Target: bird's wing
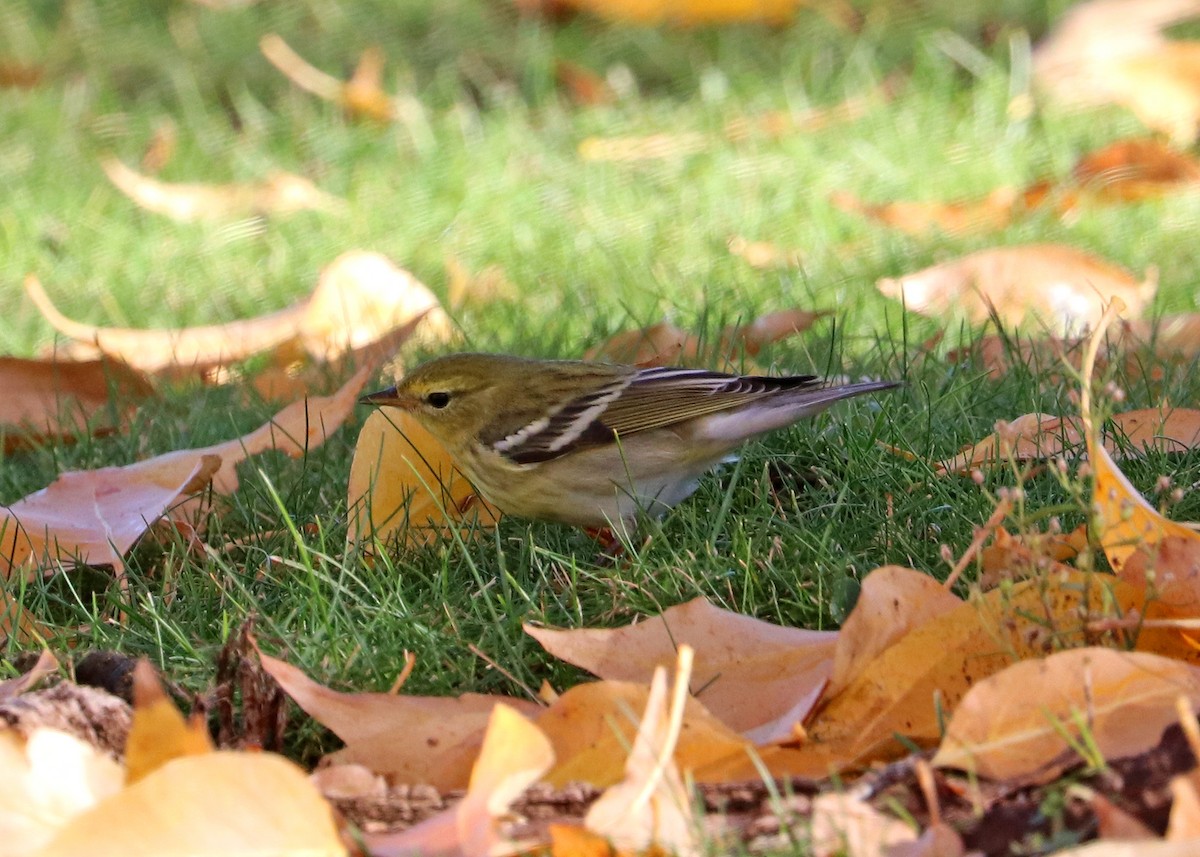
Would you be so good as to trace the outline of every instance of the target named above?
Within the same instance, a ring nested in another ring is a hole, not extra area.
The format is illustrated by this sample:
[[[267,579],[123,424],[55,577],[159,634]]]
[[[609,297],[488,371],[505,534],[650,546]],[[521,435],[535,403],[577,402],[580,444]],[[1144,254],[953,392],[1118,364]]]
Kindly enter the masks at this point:
[[[737,376],[697,369],[651,368],[618,378],[611,383],[567,402],[562,407],[492,443],[493,449],[520,465],[550,460],[580,449],[613,442],[617,437],[672,425],[709,414],[732,409],[785,390],[818,386],[816,376],[796,376],[780,378]]]

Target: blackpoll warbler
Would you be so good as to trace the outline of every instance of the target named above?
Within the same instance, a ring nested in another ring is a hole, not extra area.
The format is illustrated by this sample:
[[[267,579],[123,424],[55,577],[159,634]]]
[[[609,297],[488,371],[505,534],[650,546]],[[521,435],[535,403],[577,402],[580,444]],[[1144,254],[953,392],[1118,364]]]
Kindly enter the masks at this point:
[[[695,492],[700,477],[746,440],[817,413],[840,399],[896,387],[896,382],[873,381],[826,387],[814,376],[769,377],[732,375],[699,369],[640,367],[589,362],[547,361],[486,354],[454,354],[426,362],[402,378],[396,386],[363,397],[360,402],[404,408],[436,437],[482,496],[506,514],[591,527],[620,527],[642,514],[657,516]]]

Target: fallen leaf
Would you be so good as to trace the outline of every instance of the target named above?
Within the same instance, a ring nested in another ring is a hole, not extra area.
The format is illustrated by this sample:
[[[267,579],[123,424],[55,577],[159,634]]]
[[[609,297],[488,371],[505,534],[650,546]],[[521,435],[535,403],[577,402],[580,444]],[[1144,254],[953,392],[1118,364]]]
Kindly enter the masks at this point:
[[[1162,32],[1168,25],[1195,16],[1195,5],[1187,0],[1159,0],[1155,2],[1113,2],[1109,0],[1096,0],[1074,4],[1036,48],[1033,57],[1034,79],[1040,89],[1062,104],[1088,106],[1112,102],[1130,108],[1146,125],[1170,135],[1179,144],[1194,142],[1200,114],[1200,89],[1197,85],[1197,42],[1172,41]]]
[[[624,775],[624,767],[637,725],[636,712],[646,707],[649,691],[648,685],[626,682],[602,681],[581,684],[566,690],[537,719],[537,725],[551,741],[557,762],[545,779],[559,788],[570,782],[581,781],[603,788],[620,781]],[[723,777],[710,778],[702,772],[733,759],[749,761],[750,744],[715,717],[697,699],[689,698],[685,706],[680,735],[673,758],[678,769],[702,782],[720,781]]]
[[[1158,197],[1184,186],[1200,184],[1200,161],[1167,146],[1159,140],[1146,138],[1134,138],[1114,142],[1084,155],[1073,168],[1072,178],[1084,192],[1103,201],[1114,202],[1126,202]],[[1200,85],[1195,93],[1200,100]]]
[[[667,159],[684,157],[703,151],[707,144],[703,135],[696,133],[683,133],[669,134],[664,133],[641,137],[617,137],[605,138],[589,137],[580,142],[578,149],[580,157],[586,161],[634,162],[648,160]]]
[[[587,350],[584,355],[584,360],[595,361],[604,360],[609,362],[649,367],[679,365],[686,351],[697,352],[700,347],[696,338],[669,322],[661,322],[642,329],[627,331],[614,335],[604,342]]]
[[[125,749],[126,784],[134,784],[174,759],[194,755],[200,755],[215,752],[203,715],[186,720],[164,691],[155,671],[148,661],[141,659],[133,670],[133,717]]]
[[[877,86],[863,94],[852,95],[841,102],[830,106],[815,106],[797,111],[772,110],[749,116],[738,117],[728,122],[725,127],[726,138],[734,142],[739,142],[756,135],[771,138],[779,138],[789,134],[815,131],[836,123],[852,121],[866,115],[872,108],[890,102],[903,86],[903,78],[898,75],[891,75]]]
[[[305,177],[285,172],[276,172],[260,183],[215,185],[192,183],[168,183],[140,174],[113,157],[101,160],[101,168],[116,187],[142,208],[184,222],[213,219],[217,220],[286,214],[308,210],[340,213],[345,207],[344,201],[322,191]]]
[[[1177,720],[1175,701],[1182,694],[1189,698],[1193,706],[1200,704],[1200,670],[1170,658],[1139,652],[1124,652],[1095,646],[1054,653],[1042,659],[1021,661],[977,683],[956,706],[933,765],[966,770],[993,781],[1047,782],[1080,760],[1074,748],[1086,744],[1104,760],[1135,756],[1157,745],[1165,728]],[[1087,729],[1087,738],[1079,736],[1081,729]],[[1073,736],[1070,744],[1063,733]]]
[[[1056,857],[1194,857],[1199,844],[1194,840],[1179,842],[1132,840],[1134,841],[1100,841],[1055,852]]]
[[[692,648],[683,643],[679,650],[672,694],[668,709],[666,668],[655,668],[644,712],[626,762],[624,778],[607,789],[590,807],[583,822],[587,829],[606,838],[620,850],[632,853],[644,853],[653,848],[681,857],[692,857],[702,852],[697,837],[697,823],[691,810],[691,801],[673,759],[684,719],[692,661]]]
[[[998,420],[994,434],[965,449],[954,457],[937,465],[937,472],[941,474],[950,473],[967,474],[975,467],[1012,461],[1019,462],[1052,458],[1083,443],[1082,427],[1075,418],[1032,412],[1009,422]]]
[[[1173,777],[1170,784],[1172,802],[1167,831],[1165,837],[1169,842],[1190,842],[1194,845],[1200,845],[1200,796],[1197,789],[1197,770]],[[1196,708],[1193,701],[1192,709]]]
[[[218,752],[174,759],[141,780],[72,817],[37,857],[160,857],[167,854],[209,855],[268,854],[284,857],[345,857],[332,809],[308,781],[304,772],[291,762],[271,753]]]
[[[516,287],[509,279],[500,265],[490,265],[473,274],[460,259],[448,254],[444,260],[447,282],[446,288],[449,306],[457,308],[470,304],[479,304],[501,299],[507,300],[515,298],[519,292]]]
[[[234,363],[263,352],[271,352],[277,362],[288,363],[306,354],[319,361],[330,361],[387,337],[393,331],[421,317],[418,333],[429,341],[444,341],[452,327],[436,298],[423,284],[379,254],[355,250],[342,254],[323,270],[313,294],[290,307],[252,319],[223,324],[173,330],[152,330],[100,327],[74,321],[57,310],[36,278],[26,277],[26,292],[51,325],[64,336],[97,347],[100,351],[148,374],[180,369],[199,372]]]
[[[176,149],[178,138],[178,129],[173,119],[166,117],[158,122],[151,137],[143,153],[140,165],[143,173],[152,174],[159,172],[171,159]]]
[[[219,457],[199,455],[169,460],[152,459],[137,464],[86,471],[71,471],[61,474],[51,485],[0,509],[0,578],[31,566],[53,570],[66,564],[112,565],[119,575],[123,569],[123,556],[140,537],[151,522],[164,515],[181,494],[201,488],[221,466]]]
[[[1058,329],[1068,331],[1095,326],[1107,304],[1120,297],[1136,316],[1153,297],[1157,288],[1157,272],[1150,272],[1142,283],[1111,263],[1066,245],[1031,244],[982,250],[899,278],[882,278],[876,285],[884,295],[902,300],[908,310],[944,318],[948,313],[963,313],[971,322],[980,322],[994,316],[1007,325],[1018,325],[1029,313]]]
[[[66,733],[44,728],[35,730],[27,737],[8,727],[0,730],[0,857],[22,857],[38,853],[68,821],[122,788],[123,772],[117,763],[96,748]]]
[[[264,668],[306,713],[333,731],[347,746],[327,757],[335,764],[361,764],[400,783],[429,783],[441,791],[466,787],[488,720],[497,704],[503,703],[529,716],[538,711],[536,704],[495,695],[467,694],[457,697],[425,697],[376,693],[339,693],[312,681],[299,669],[259,651]]]
[[[122,557],[151,523],[170,511],[177,517],[196,514],[200,504],[192,501],[178,502],[181,496],[193,494],[211,482],[214,492],[224,496],[236,490],[238,483],[236,465],[249,456],[274,448],[296,458],[321,445],[352,412],[359,392],[371,369],[361,369],[342,389],[330,397],[316,397],[289,405],[261,427],[245,436],[207,447],[170,452],[134,464],[62,473],[51,485],[0,510],[0,574],[6,575],[29,564],[53,569],[63,564],[111,565],[120,573],[123,568]]]
[[[832,669],[825,693],[827,698],[835,695],[857,678],[867,665],[906,634],[935,618],[959,607],[963,602],[932,576],[912,569],[896,566],[886,566],[875,569],[863,580],[858,600],[836,637]]]
[[[871,804],[843,793],[829,792],[818,796],[813,800],[810,841],[813,854],[817,857],[890,857],[892,848],[916,841],[916,833],[907,825],[876,810]]]
[[[1013,536],[1002,527],[996,530],[993,542],[980,552],[980,572],[978,583],[982,589],[989,589],[1003,581],[1013,581],[1035,576],[1058,564],[1070,561],[1087,548],[1089,543],[1086,523],[1067,533],[1055,532],[1023,532]]]
[[[1180,523],[1165,518],[1154,509],[1132,485],[1114,462],[1105,447],[1089,438],[1088,449],[1093,481],[1092,506],[1093,527],[1102,548],[1112,567],[1119,572],[1128,558],[1140,548],[1156,545],[1166,537],[1173,536],[1186,540],[1200,541],[1200,533]]]
[[[755,356],[767,345],[775,343],[807,330],[820,319],[833,315],[831,310],[818,310],[814,311],[794,308],[762,315],[747,325],[726,327],[722,335],[722,350],[731,360],[736,358],[739,347],[751,356]]]
[[[769,242],[749,240],[741,236],[734,236],[727,241],[729,252],[741,258],[752,267],[758,269],[785,268],[803,268],[803,254],[796,250],[784,250]]]
[[[407,547],[425,546],[447,538],[456,530],[461,537],[480,536],[500,519],[501,513],[477,495],[440,443],[409,414],[400,408],[381,407],[369,414],[357,441],[348,482],[349,542],[355,544],[386,543],[396,538]]]
[[[781,24],[790,20],[800,0],[567,0],[569,5],[611,21],[646,25],[667,23],[690,26],[747,21]]]
[[[19,448],[47,441],[63,441],[87,434],[98,436],[112,433],[123,418],[141,400],[153,394],[148,381],[138,372],[114,361],[100,360],[80,363],[51,360],[32,360],[0,356],[0,387],[5,393],[0,402],[0,432],[3,436],[3,450],[6,455]]]
[[[789,736],[793,724],[803,720],[830,674],[837,633],[781,627],[717,607],[701,597],[624,628],[555,630],[525,625],[525,630],[551,654],[607,680],[648,683],[657,668],[675,663],[679,645],[690,645],[695,651],[694,677],[697,696],[707,710],[732,729],[760,744]]]
[[[378,46],[368,47],[363,53],[351,80],[344,82],[315,68],[300,56],[277,34],[266,34],[259,41],[261,52],[274,66],[299,88],[343,108],[348,115],[385,123],[411,117],[415,108],[420,109],[412,100],[388,95],[382,90],[383,54]]]
[[[877,221],[907,234],[921,236],[934,232],[956,235],[998,231],[1008,226],[1014,218],[1021,200],[1016,192],[1008,188],[1000,188],[982,200],[945,203],[935,201],[923,202],[901,201],[886,203],[868,203],[848,192],[841,191],[830,194],[830,203],[842,211]]]
[[[1098,792],[1092,792],[1086,800],[1096,820],[1098,839],[1151,840],[1157,838],[1156,834],[1151,830],[1138,818],[1122,809]]]
[[[525,852],[531,843],[515,842],[508,837],[505,823],[511,805],[554,764],[554,754],[550,743],[535,725],[513,708],[499,702],[490,715],[478,758],[472,769],[466,795],[458,805],[397,834],[366,834],[365,840],[373,857],[427,857],[442,853],[462,854],[466,857],[494,857]]]

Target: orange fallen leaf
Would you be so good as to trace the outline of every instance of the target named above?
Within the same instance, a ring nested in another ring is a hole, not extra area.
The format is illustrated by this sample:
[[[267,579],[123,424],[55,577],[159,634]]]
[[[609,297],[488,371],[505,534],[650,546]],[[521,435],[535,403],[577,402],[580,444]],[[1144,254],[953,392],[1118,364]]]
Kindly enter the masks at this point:
[[[446,288],[449,306],[456,308],[469,304],[484,303],[499,299],[513,299],[517,294],[516,288],[499,265],[490,265],[473,274],[460,259],[448,254],[444,261],[447,281]]]
[[[824,777],[834,770],[854,769],[871,762],[885,761],[909,750],[895,738],[901,736],[920,747],[936,746],[941,737],[940,711],[952,711],[974,684],[1018,661],[1082,642],[1090,635],[1084,616],[1090,611],[1099,612],[1109,596],[1126,608],[1133,607],[1138,594],[1113,582],[1111,595],[1098,585],[1095,576],[1063,567],[1041,577],[976,595],[970,600],[908,631],[858,670],[856,676],[839,692],[828,696],[806,725],[806,738],[794,746],[780,745],[759,749],[763,763],[774,774]],[[753,776],[751,767],[731,757],[697,772],[697,776],[726,777]]]
[[[125,749],[126,783],[133,784],[174,759],[186,756],[200,755],[215,752],[204,716],[195,716],[186,720],[164,690],[154,670],[146,660],[141,659],[133,671],[134,711]]]
[[[785,268],[801,268],[805,259],[799,250],[785,250],[770,242],[749,240],[741,236],[735,236],[728,239],[727,246],[732,254],[741,258],[752,267],[758,269]]]
[[[746,325],[727,327],[722,334],[722,352],[734,360],[739,345],[749,356],[756,356],[764,346],[784,340],[807,330],[820,319],[833,315],[831,310],[806,310],[799,308],[792,308],[762,315]]]
[[[3,451],[7,454],[18,448],[47,440],[64,440],[88,433],[98,436],[114,432],[121,417],[141,400],[152,394],[152,388],[140,373],[118,362],[103,360],[80,363],[0,357],[0,389],[5,390],[0,402],[0,432],[3,436]]]
[[[1020,201],[1017,193],[1008,188],[1000,188],[981,200],[952,202],[948,203],[933,201],[925,202],[899,201],[887,203],[868,203],[848,192],[841,191],[831,194],[830,203],[842,211],[877,221],[907,234],[922,236],[934,231],[954,235],[997,231],[1007,227],[1013,220]]]
[[[1146,138],[1133,138],[1114,142],[1084,155],[1073,168],[1072,177],[1083,191],[1104,201],[1126,202],[1158,197],[1184,186],[1200,184],[1200,161],[1189,155],[1176,151],[1158,140]],[[1200,99],[1200,86],[1196,93]]]
[[[759,744],[790,735],[792,725],[804,719],[829,675],[837,633],[781,627],[717,607],[700,597],[623,628],[554,630],[525,625],[525,631],[556,657],[583,668],[601,678],[616,681],[649,682],[658,667],[675,663],[679,645],[690,645],[695,651],[694,679],[699,701],[722,722]]]
[[[349,543],[368,544],[375,540],[385,543],[396,538],[407,547],[425,546],[450,537],[455,530],[462,536],[481,535],[501,518],[501,513],[478,495],[439,442],[404,410],[383,406],[369,415],[359,435],[348,479]]]
[[[627,331],[614,335],[604,342],[587,350],[584,355],[584,360],[605,360],[617,363],[631,364],[644,367],[677,365],[685,355],[685,351],[695,352],[699,350],[698,339],[669,322],[664,321],[638,330]]]
[[[544,778],[558,788],[570,782],[583,781],[598,787],[607,787],[622,780],[626,761],[637,727],[637,712],[646,708],[650,688],[645,684],[613,681],[582,683],[564,691],[535,721],[554,746],[556,765]],[[681,772],[692,775],[700,782],[718,781],[722,777],[710,778],[702,772],[730,760],[743,760],[749,765],[751,744],[712,715],[699,700],[689,697],[685,704],[680,736],[673,753],[674,762]]]
[[[974,467],[1013,460],[1017,462],[1051,458],[1069,448],[1078,446],[1083,442],[1082,429],[1077,420],[1040,413],[1030,413],[1009,422],[997,421],[995,433],[964,450],[954,457],[937,465],[937,472],[966,474]]]
[[[883,652],[906,634],[935,618],[959,607],[963,602],[931,576],[922,572],[897,566],[886,566],[875,569],[864,579],[857,602],[836,637],[832,670],[825,692],[826,698],[833,697],[857,678],[864,668]]]
[[[1032,244],[983,250],[897,278],[882,278],[877,285],[882,294],[902,300],[908,309],[942,318],[948,313],[963,313],[970,321],[979,322],[994,316],[1007,325],[1017,325],[1031,313],[1060,330],[1095,326],[1106,304],[1119,297],[1136,315],[1153,297],[1157,288],[1157,273],[1152,271],[1141,284],[1125,271],[1106,261],[1066,245]]]
[[[1086,743],[1107,760],[1137,755],[1157,745],[1165,728],[1177,720],[1175,701],[1181,694],[1188,697],[1193,707],[1200,705],[1200,670],[1170,658],[1139,652],[1126,652],[1094,646],[1051,654],[1044,658],[1019,662],[975,685],[961,700],[952,716],[933,765],[964,769],[991,780],[1047,782],[1080,760],[1064,733],[1073,735],[1077,747],[1085,741],[1078,732],[1087,729]]]
[[[755,21],[780,24],[790,20],[800,0],[566,0],[571,6],[612,21],[647,25],[651,24],[702,25],[743,21]]]
[[[312,680],[297,668],[258,651],[264,668],[309,715],[333,731],[347,746],[327,757],[335,764],[361,764],[400,783],[428,783],[443,791],[466,787],[490,716],[499,703],[530,716],[539,709],[531,703],[495,695],[467,694],[457,697],[426,697],[373,693],[339,693]]]
[[[140,174],[115,158],[106,158],[101,161],[101,167],[110,180],[119,190],[144,209],[183,222],[213,219],[228,219],[286,214],[308,210],[340,213],[345,207],[344,201],[320,190],[309,180],[301,176],[285,172],[274,172],[261,182],[253,183],[217,185],[193,183],[168,183]]]
[[[348,853],[341,842],[332,807],[318,793],[300,768],[274,753],[218,752],[175,759],[69,820],[38,855],[42,857],[153,857],[185,851],[190,855],[270,854],[285,857],[343,857]]]
[[[489,718],[477,760],[472,769],[466,795],[457,806],[436,815],[400,833],[383,835],[366,833],[364,839],[374,857],[420,857],[447,852],[472,857],[495,857],[526,852],[533,843],[513,841],[507,834],[505,821],[511,804],[542,776],[554,763],[554,754],[549,741],[534,724],[513,708],[501,703],[495,706]]]
[[[1051,532],[1025,532],[1015,535],[1009,534],[1002,526],[996,530],[993,542],[980,552],[981,569],[978,582],[982,589],[989,589],[1005,580],[1018,580],[1041,573],[1056,564],[1064,563],[1074,558],[1088,546],[1087,524],[1082,524],[1069,533]]]
[[[203,371],[233,363],[270,350],[281,363],[298,359],[306,353],[317,361],[329,361],[386,337],[389,333],[423,316],[418,333],[437,341],[449,336],[450,323],[434,295],[408,272],[397,267],[381,254],[348,250],[323,270],[312,295],[287,308],[252,319],[215,325],[164,331],[93,326],[72,320],[57,310],[35,277],[26,277],[26,292],[53,327],[66,337],[88,344],[129,365],[149,373],[177,370]]]
[[[646,853],[648,849],[657,849],[681,857],[694,857],[702,852],[697,835],[697,822],[691,809],[691,802],[673,758],[684,720],[692,662],[692,648],[683,643],[679,650],[671,698],[668,705],[666,669],[661,666],[655,669],[645,709],[625,765],[624,778],[604,791],[590,807],[584,819],[585,828],[604,837],[620,850],[631,853]]]
[[[365,49],[350,81],[344,82],[315,68],[295,52],[282,38],[275,34],[267,34],[260,39],[260,50],[267,59],[296,86],[322,99],[339,105],[352,117],[361,117],[384,123],[403,118],[411,113],[413,105],[409,100],[388,95],[382,90],[383,54],[378,45]]]
[[[1155,510],[1132,485],[1114,462],[1106,449],[1089,438],[1088,449],[1093,478],[1092,515],[1093,526],[1100,544],[1112,567],[1119,572],[1128,558],[1140,548],[1156,545],[1166,537],[1172,536],[1187,540],[1200,541],[1200,533],[1183,524],[1167,519]]]

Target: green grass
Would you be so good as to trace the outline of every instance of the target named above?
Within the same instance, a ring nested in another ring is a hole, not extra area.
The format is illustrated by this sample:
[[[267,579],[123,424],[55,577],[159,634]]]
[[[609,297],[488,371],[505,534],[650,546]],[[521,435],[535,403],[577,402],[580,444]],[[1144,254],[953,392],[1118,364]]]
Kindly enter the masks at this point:
[[[1015,478],[1001,468],[981,488],[884,453],[879,442],[942,458],[991,431],[996,419],[1069,410],[1068,390],[1022,370],[995,382],[973,366],[919,358],[917,346],[945,324],[909,314],[874,291],[874,281],[987,245],[1036,240],[1070,242],[1140,271],[1153,262],[1162,272],[1156,312],[1196,309],[1194,240],[1200,197],[1181,196],[1139,206],[1098,209],[1071,223],[1035,215],[995,235],[905,237],[833,209],[827,195],[841,189],[869,200],[966,198],[1067,170],[1081,151],[1141,129],[1120,111],[1009,119],[1013,58],[1047,26],[1044,4],[1011,2],[999,13],[937,11],[933,2],[891,14],[879,3],[856,35],[806,11],[788,28],[630,29],[582,17],[559,27],[517,18],[501,0],[264,3],[223,14],[190,4],[82,0],[6,5],[0,12],[0,57],[44,64],[47,78],[37,89],[0,92],[0,297],[0,353],[32,354],[53,336],[19,289],[24,274],[35,272],[66,314],[98,324],[160,327],[223,322],[279,308],[309,292],[321,268],[350,247],[381,251],[444,295],[448,254],[475,270],[498,263],[521,294],[461,313],[469,347],[534,355],[577,356],[607,334],[664,319],[712,335],[725,323],[796,304],[836,309],[836,319],[766,355],[773,369],[905,378],[903,390],[837,406],[831,413],[748,447],[739,464],[712,476],[625,563],[603,568],[589,539],[562,526],[507,520],[479,542],[408,554],[369,567],[345,553],[345,486],[356,425],[297,462],[268,455],[243,471],[243,487],[206,539],[217,550],[197,558],[181,543],[139,545],[130,560],[127,596],[103,572],[70,572],[27,584],[23,602],[89,647],[147,654],[188,687],[206,687],[218,645],[252,612],[264,639],[320,679],[348,689],[386,689],[410,649],[419,657],[410,692],[522,691],[467,648],[473,643],[526,685],[573,683],[578,673],[549,661],[519,627],[529,619],[570,626],[623,623],[699,595],[764,619],[808,627],[835,627],[852,605],[860,579],[876,566],[894,562],[945,574],[941,543],[960,553],[992,508],[987,495]],[[176,223],[140,210],[105,181],[96,159],[110,152],[135,165],[156,124],[169,117],[178,125],[179,148],[160,177],[167,181],[247,182],[278,168],[303,173],[350,204],[348,216],[305,214],[271,219],[260,228]],[[175,389],[141,409],[133,429],[111,438],[14,454],[0,463],[0,503],[44,486],[63,469],[126,463],[171,449],[220,441],[257,426],[274,408],[247,404],[238,390]],[[388,85],[420,99],[426,127],[359,125],[291,86],[258,53],[257,40],[275,31],[318,67],[345,76],[364,46],[378,40],[389,57]],[[730,143],[720,131],[729,120],[762,110],[832,104],[873,87],[896,70],[909,75],[901,95],[860,119],[810,132]],[[576,151],[584,137],[660,133],[702,132],[710,142],[698,154],[631,164],[583,163]],[[628,69],[638,91],[611,107],[575,108],[554,87],[553,60],[567,57],[595,70]],[[732,234],[804,251],[803,270],[756,271],[725,250]],[[1130,407],[1196,400],[1195,373],[1183,366],[1159,382],[1125,379]],[[1184,487],[1196,482],[1200,455],[1132,462],[1132,479],[1147,491],[1162,472]],[[1064,501],[1057,481],[1043,474],[1026,485],[1029,511]],[[972,331],[951,325],[943,350],[970,340]],[[1195,491],[1173,513],[1200,518]]]

